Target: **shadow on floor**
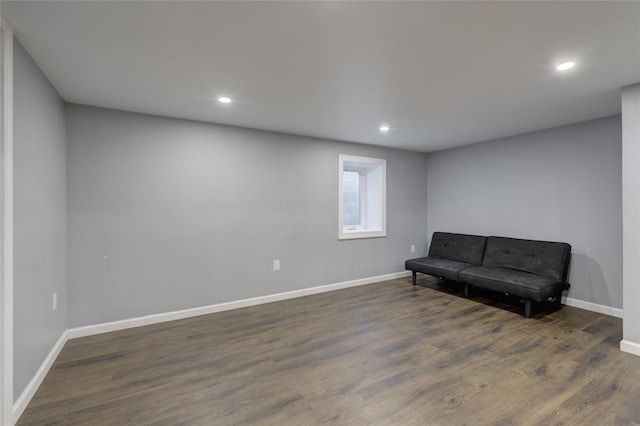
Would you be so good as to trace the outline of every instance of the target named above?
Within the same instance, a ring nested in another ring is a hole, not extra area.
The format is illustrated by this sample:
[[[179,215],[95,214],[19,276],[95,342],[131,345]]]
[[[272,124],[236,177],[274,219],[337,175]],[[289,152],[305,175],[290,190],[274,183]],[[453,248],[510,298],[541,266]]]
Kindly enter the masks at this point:
[[[524,311],[524,300],[518,297],[471,286],[469,299],[485,305],[490,306],[523,315]],[[458,282],[443,279],[423,274],[422,278],[418,278],[417,285],[423,287],[464,298],[463,284]],[[548,315],[561,309],[561,306],[556,305],[550,301],[546,301],[539,303],[534,303],[533,306],[532,318],[543,319]]]

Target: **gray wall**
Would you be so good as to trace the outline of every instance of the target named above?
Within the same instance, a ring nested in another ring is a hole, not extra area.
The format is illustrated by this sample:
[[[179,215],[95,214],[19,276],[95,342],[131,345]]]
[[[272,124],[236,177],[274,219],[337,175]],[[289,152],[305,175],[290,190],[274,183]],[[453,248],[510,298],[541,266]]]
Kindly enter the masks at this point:
[[[428,232],[444,231],[490,235],[499,235],[544,240],[565,241],[573,246],[572,268],[569,276],[572,287],[568,297],[617,308],[622,308],[621,129],[620,116],[610,117],[457,148],[430,154],[427,161]]]
[[[74,327],[218,303],[402,271],[412,243],[422,251],[426,244],[426,154],[337,142],[74,105],[67,106],[68,152],[69,324]],[[387,238],[338,241],[337,213],[338,153],[386,158],[387,162]],[[272,260],[281,259],[281,272],[272,272]]]
[[[14,46],[14,266],[14,398],[17,399],[66,328],[67,312],[66,253],[66,156],[65,111],[63,102],[53,87],[17,41]],[[52,311],[52,294],[58,292],[58,307],[56,311]]]
[[[622,98],[623,166],[622,171],[623,187],[624,263],[623,276],[624,286],[623,339],[624,343],[634,345],[635,353],[640,353],[640,210],[640,83],[622,89]]]

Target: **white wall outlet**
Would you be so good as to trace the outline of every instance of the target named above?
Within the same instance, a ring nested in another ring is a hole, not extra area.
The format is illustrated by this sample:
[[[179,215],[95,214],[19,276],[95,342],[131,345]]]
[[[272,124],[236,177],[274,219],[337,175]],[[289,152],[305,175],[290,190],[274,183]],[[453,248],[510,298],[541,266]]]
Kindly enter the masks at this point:
[[[415,244],[411,244],[410,249],[410,253],[414,254],[416,251]]]
[[[279,271],[280,269],[280,260],[274,260],[273,263],[273,271]]]
[[[52,309],[54,312],[57,308],[57,292],[54,292],[52,296]]]

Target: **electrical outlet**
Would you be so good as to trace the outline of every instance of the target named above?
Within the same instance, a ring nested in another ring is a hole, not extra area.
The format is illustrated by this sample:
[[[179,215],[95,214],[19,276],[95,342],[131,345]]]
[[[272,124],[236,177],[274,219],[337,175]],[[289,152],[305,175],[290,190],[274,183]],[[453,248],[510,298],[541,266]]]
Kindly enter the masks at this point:
[[[57,308],[57,292],[54,292],[52,296],[52,309],[54,312]]]
[[[274,260],[273,263],[273,271],[279,271],[280,269],[280,260]]]
[[[411,244],[410,249],[410,253],[414,254],[416,251],[415,244]]]

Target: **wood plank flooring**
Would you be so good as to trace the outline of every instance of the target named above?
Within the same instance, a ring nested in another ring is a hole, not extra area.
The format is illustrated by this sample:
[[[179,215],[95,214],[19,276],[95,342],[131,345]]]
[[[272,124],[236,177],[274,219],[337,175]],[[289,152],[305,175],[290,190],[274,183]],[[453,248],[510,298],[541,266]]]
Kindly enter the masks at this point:
[[[22,425],[149,425],[323,425],[405,425],[422,424],[445,425],[521,425],[538,424],[621,425],[640,424],[640,358],[620,352],[621,320],[575,308],[542,306],[531,319],[524,319],[519,301],[500,300],[480,292],[465,300],[454,283],[445,283],[423,275],[414,290],[408,278],[182,320],[88,337],[69,341],[18,423]]]

